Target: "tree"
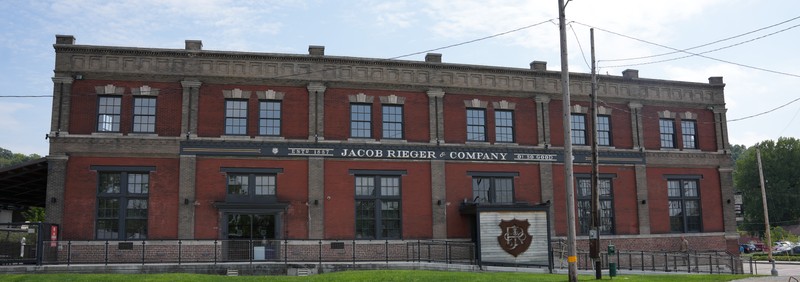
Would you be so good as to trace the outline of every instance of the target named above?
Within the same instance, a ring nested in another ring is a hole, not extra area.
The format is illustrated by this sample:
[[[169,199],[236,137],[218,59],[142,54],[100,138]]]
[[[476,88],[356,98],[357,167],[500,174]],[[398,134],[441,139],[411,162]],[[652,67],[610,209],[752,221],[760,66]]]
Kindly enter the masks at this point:
[[[11,151],[0,147],[0,168],[4,167],[8,167],[29,161],[41,158],[38,154],[34,154],[26,155],[19,153],[14,153]]]
[[[744,215],[744,230],[764,233],[764,219],[758,167],[756,156],[756,149],[761,149],[762,162],[765,181],[765,186],[770,224],[775,225],[784,225],[797,224],[800,217],[800,140],[793,138],[780,137],[777,142],[770,140],[764,141],[747,149],[737,160],[734,175],[735,186],[742,192]]]
[[[22,212],[22,214],[25,220],[29,222],[44,222],[45,220],[45,209],[41,207],[29,207],[26,211]]]
[[[731,155],[734,162],[735,163],[739,158],[748,148],[744,145],[732,145],[728,147],[732,148],[731,149]]]

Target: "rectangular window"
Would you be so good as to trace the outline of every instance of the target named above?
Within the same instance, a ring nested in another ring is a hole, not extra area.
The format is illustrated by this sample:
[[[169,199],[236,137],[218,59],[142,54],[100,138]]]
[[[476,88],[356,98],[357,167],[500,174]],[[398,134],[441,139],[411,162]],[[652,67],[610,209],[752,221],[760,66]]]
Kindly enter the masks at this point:
[[[479,141],[483,142],[487,141],[486,136],[486,117],[484,109],[468,108],[466,112],[467,132],[467,141]]]
[[[387,139],[403,139],[404,136],[403,131],[403,106],[399,105],[383,105],[382,110],[383,123],[382,124],[382,138]]]
[[[514,126],[513,111],[505,110],[495,110],[495,142],[504,143],[514,143]]]
[[[598,146],[612,146],[611,125],[610,116],[604,115],[597,115],[597,134],[598,134],[597,138]]]
[[[226,100],[225,103],[226,107],[225,116],[225,134],[230,135],[247,135],[247,106],[248,100]]]
[[[701,232],[701,214],[699,192],[698,179],[681,179],[679,180],[667,180],[669,204],[670,228],[672,232]]]
[[[692,120],[682,120],[681,123],[682,127],[682,131],[683,149],[697,149],[697,140],[696,121]]]
[[[473,192],[473,201],[481,203],[513,203],[514,199],[513,178],[509,177],[479,176],[473,176],[472,184]]]
[[[355,207],[356,239],[401,239],[401,191],[400,176],[388,175],[355,175]]]
[[[351,133],[351,137],[356,138],[371,138],[371,104],[355,104],[355,103],[350,106]]]
[[[151,133],[155,132],[156,110],[156,98],[148,97],[144,98],[134,98],[133,125],[133,132]]]
[[[585,115],[581,114],[571,114],[571,136],[572,144],[577,145],[587,145],[586,130],[586,119]]]
[[[147,234],[149,180],[149,173],[109,172],[100,172],[98,180],[97,212],[96,225],[96,238],[103,240],[114,240],[147,239]]]
[[[612,183],[611,179],[602,178],[598,179],[599,201],[600,206],[599,211],[599,232],[602,234],[614,234],[614,221],[613,198]],[[591,178],[578,178],[577,181],[578,186],[577,190],[578,206],[578,212],[580,227],[579,234],[588,235],[591,228],[591,211],[592,187]]]
[[[280,136],[281,132],[281,101],[259,101],[259,135],[274,136]]]
[[[661,148],[675,148],[675,140],[674,119],[659,119],[660,135],[660,140]]]
[[[276,175],[272,174],[248,174],[228,173],[227,192],[227,201],[258,201],[266,199],[274,199],[276,195]]]
[[[97,132],[119,132],[120,130],[121,97],[117,96],[100,96],[98,100],[98,107]]]

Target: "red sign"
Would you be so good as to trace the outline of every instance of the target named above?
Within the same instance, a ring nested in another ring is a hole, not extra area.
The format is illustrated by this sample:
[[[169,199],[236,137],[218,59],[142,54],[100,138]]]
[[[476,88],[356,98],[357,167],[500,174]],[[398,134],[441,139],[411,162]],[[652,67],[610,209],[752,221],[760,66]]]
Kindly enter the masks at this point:
[[[58,226],[53,225],[51,226],[50,227],[50,246],[52,247],[56,247],[57,245]]]

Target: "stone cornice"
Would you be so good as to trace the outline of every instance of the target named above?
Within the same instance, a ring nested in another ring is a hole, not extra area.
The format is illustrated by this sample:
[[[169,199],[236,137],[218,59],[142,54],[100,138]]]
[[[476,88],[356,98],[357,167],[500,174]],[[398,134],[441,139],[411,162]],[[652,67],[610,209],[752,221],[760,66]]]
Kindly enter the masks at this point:
[[[367,84],[377,88],[395,88],[399,86],[422,88],[440,88],[449,93],[466,92],[475,92],[493,95],[528,97],[535,95],[548,95],[556,98],[561,95],[559,71],[536,71],[528,69],[411,61],[329,56],[217,51],[190,51],[179,49],[168,49],[67,45],[56,44],[55,48],[57,55],[56,73],[75,73],[96,74],[102,78],[145,76],[177,77],[195,77],[219,79],[248,79],[280,82],[321,82],[339,84]],[[598,87],[598,95],[608,100],[632,100],[700,104],[725,104],[722,95],[724,86],[703,83],[671,81],[652,79],[624,79],[620,76],[604,75]],[[591,86],[589,74],[572,73],[570,86],[571,92],[577,99],[588,96]]]

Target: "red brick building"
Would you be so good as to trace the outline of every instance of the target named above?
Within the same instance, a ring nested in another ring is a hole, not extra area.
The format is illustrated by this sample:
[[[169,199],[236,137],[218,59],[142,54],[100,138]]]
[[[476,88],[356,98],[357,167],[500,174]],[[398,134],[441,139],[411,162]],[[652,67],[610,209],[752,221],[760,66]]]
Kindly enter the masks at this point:
[[[564,180],[562,107],[559,72],[546,70],[545,62],[533,62],[530,69],[522,69],[442,63],[440,54],[428,54],[423,62],[328,56],[322,46],[310,46],[308,55],[214,51],[203,50],[201,41],[187,40],[185,50],[77,45],[73,36],[58,36],[54,46],[56,54],[47,197],[47,220],[61,225],[61,240],[254,239],[442,239],[469,240],[473,217],[463,212],[463,205],[536,205],[549,202],[552,237],[567,235],[565,181],[575,181],[580,246],[585,249],[588,229],[589,146],[592,135],[589,74],[571,73],[571,136],[575,149],[575,179]],[[626,70],[622,76],[602,75],[599,82],[598,137],[600,144],[601,238],[629,250],[678,250],[681,234],[700,250],[738,251],[733,210],[732,167],[728,145],[722,77],[710,77],[708,84],[639,78],[637,70]]]

